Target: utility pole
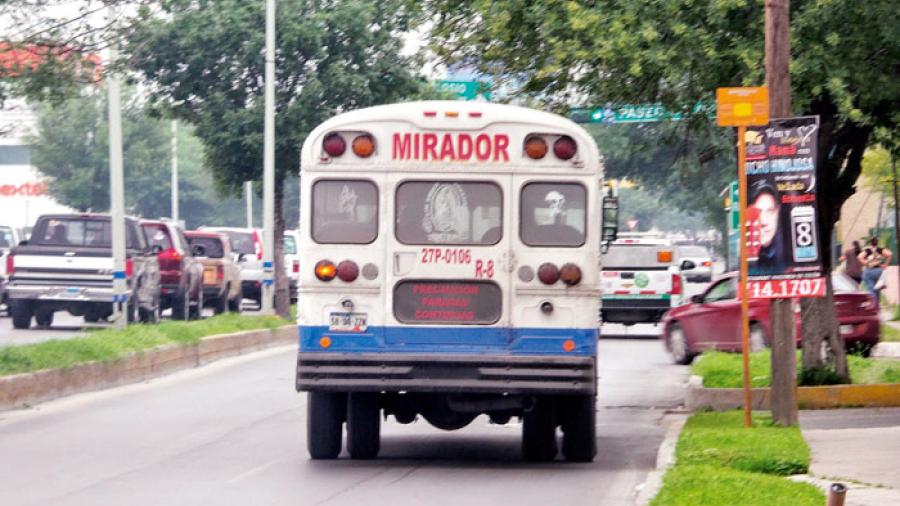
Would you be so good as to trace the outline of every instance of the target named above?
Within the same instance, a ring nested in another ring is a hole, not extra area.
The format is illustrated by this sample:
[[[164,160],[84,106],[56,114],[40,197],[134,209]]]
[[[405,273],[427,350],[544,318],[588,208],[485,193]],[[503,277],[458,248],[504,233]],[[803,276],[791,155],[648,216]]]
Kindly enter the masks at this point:
[[[175,223],[179,223],[179,207],[178,184],[178,171],[177,148],[177,121],[172,119],[171,126],[171,218]]]
[[[275,109],[274,104],[275,50],[275,30],[276,0],[266,0],[266,39],[265,62],[265,86],[264,149],[263,206],[263,266],[264,274],[263,278],[261,310],[263,314],[273,314],[274,284],[274,243],[275,239],[274,228],[274,184],[275,172],[274,161]]]
[[[897,207],[900,205],[900,199],[898,199],[898,182],[896,162],[895,147],[893,141],[890,146],[890,152],[892,166],[893,186],[894,208],[894,225],[895,249],[900,255],[900,208]],[[900,267],[898,269],[898,290],[900,290]]]
[[[118,75],[113,70],[107,78],[108,92],[110,183],[111,238],[113,262],[113,308],[112,319],[116,328],[124,328],[127,324],[127,306],[129,302],[126,295],[127,282],[126,277],[124,202],[124,190],[121,111],[121,87]],[[110,67],[115,65],[118,55],[118,36],[110,46],[109,61]],[[115,31],[117,15],[114,5],[110,4],[108,11],[109,20]]]
[[[772,372],[771,389],[771,408],[773,420],[781,425],[788,426],[798,425],[798,417],[796,393],[796,340],[793,309],[791,299],[775,299],[771,301],[770,312],[772,334],[771,339],[771,368]],[[770,118],[784,118],[790,116],[791,96],[789,67],[790,55],[790,23],[789,0],[765,0],[765,67],[766,83],[769,90],[770,110]]]
[[[253,228],[253,181],[244,181],[244,194],[246,213],[246,228]]]

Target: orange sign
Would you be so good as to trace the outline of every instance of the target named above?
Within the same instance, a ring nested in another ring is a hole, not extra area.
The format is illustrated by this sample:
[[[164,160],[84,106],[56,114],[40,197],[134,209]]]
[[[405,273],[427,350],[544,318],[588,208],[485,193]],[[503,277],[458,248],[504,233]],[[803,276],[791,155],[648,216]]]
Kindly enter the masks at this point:
[[[769,100],[767,87],[745,87],[717,88],[717,124],[722,127],[751,126],[767,125],[769,121]]]

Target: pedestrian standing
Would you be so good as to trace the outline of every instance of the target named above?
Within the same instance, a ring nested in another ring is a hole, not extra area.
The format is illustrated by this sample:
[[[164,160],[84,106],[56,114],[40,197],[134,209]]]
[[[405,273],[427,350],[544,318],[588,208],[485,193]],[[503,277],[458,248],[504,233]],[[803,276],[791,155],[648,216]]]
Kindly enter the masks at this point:
[[[865,286],[873,298],[877,308],[879,305],[879,294],[880,288],[876,286],[883,273],[883,269],[889,264],[892,254],[890,250],[879,246],[877,237],[872,237],[869,242],[869,246],[864,249],[857,257],[863,265],[863,275],[862,279]]]
[[[858,286],[862,282],[863,268],[862,262],[859,259],[859,255],[863,252],[859,241],[855,240],[852,243],[852,248],[846,250],[840,258],[840,261],[844,263],[843,272],[849,277],[855,281]]]

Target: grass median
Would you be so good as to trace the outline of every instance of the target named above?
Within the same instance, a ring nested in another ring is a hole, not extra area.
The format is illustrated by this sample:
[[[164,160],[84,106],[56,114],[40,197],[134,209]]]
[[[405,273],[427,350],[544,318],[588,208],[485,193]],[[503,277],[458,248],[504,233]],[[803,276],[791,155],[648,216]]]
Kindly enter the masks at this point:
[[[693,362],[691,373],[703,377],[703,386],[710,388],[742,388],[742,358],[741,353],[705,352]],[[848,365],[852,384],[900,383],[900,362],[888,360],[867,359],[857,355],[848,355]],[[750,354],[751,387],[769,387],[771,379],[771,354],[770,349]],[[797,356],[799,372],[800,352]]]
[[[900,330],[892,325],[887,323],[883,323],[881,327],[881,342],[900,342]]]
[[[789,504],[797,506],[822,506],[825,496],[814,486],[785,480],[784,476],[808,472],[809,450],[797,427],[774,426],[768,413],[754,413],[752,428],[743,428],[743,414],[739,411],[715,413],[694,413],[687,422],[676,445],[676,463],[665,475],[662,488],[652,502],[651,506],[716,506],[720,505],[769,506],[776,504]]]
[[[224,314],[198,321],[168,321],[154,325],[130,325],[124,329],[105,329],[87,333],[83,336],[65,340],[56,340],[20,346],[9,346],[0,348],[0,376],[57,368],[65,368],[92,361],[109,362],[129,354],[168,344],[193,344],[208,336],[260,329],[273,329],[292,323],[274,316],[249,316],[233,314]]]

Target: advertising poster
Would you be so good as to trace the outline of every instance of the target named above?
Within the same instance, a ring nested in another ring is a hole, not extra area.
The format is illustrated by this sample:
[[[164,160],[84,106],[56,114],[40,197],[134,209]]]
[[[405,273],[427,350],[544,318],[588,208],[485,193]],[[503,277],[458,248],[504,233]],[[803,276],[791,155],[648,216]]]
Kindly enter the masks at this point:
[[[749,276],[748,289],[751,298],[821,297],[826,293],[819,248],[816,201],[817,197],[816,170],[817,137],[819,125],[817,116],[772,119],[766,127],[748,127],[745,138],[748,193],[747,230]]]

